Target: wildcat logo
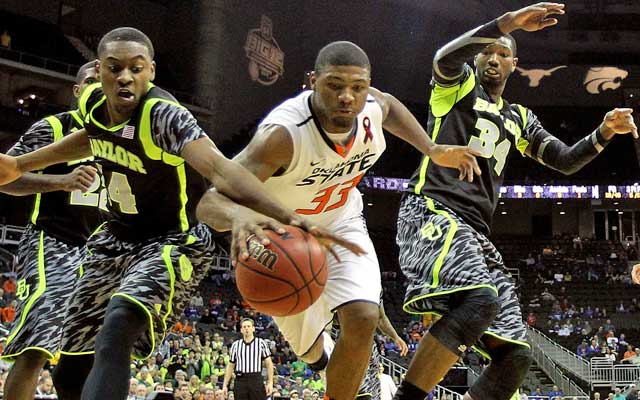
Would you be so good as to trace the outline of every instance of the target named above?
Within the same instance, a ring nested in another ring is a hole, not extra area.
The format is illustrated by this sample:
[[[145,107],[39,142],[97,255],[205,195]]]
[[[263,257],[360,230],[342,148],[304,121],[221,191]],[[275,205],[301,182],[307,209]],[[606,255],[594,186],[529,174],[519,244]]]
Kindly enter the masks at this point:
[[[614,90],[620,87],[623,81],[628,75],[628,71],[620,69],[616,67],[593,67],[589,69],[584,81],[585,89],[591,94],[599,94],[607,90]]]
[[[268,17],[262,14],[260,28],[251,30],[248,33],[244,49],[249,60],[249,72],[252,79],[266,86],[274,84],[283,74],[284,70],[284,52],[280,49],[278,44],[272,35],[273,25],[272,20]]]
[[[529,80],[529,87],[538,87],[541,81],[544,77],[548,77],[552,75],[556,71],[563,68],[567,68],[567,65],[563,65],[548,69],[550,70],[538,69],[527,70],[520,67],[515,67],[521,75],[527,77]]]
[[[249,240],[249,256],[255,260],[259,264],[272,271],[274,270],[274,266],[278,260],[278,255],[274,252],[268,249],[263,245],[256,240]]]

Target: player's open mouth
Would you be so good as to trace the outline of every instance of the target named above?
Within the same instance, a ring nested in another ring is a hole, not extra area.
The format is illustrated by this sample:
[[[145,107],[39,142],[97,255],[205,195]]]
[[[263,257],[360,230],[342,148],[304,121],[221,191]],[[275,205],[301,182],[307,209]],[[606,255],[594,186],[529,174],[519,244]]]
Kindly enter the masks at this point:
[[[495,69],[493,68],[489,68],[485,70],[485,75],[486,75],[492,78],[496,78],[500,76],[499,72]]]
[[[118,97],[123,100],[130,102],[134,100],[135,99],[135,95],[131,92],[130,91],[125,89],[122,89],[118,91]]]

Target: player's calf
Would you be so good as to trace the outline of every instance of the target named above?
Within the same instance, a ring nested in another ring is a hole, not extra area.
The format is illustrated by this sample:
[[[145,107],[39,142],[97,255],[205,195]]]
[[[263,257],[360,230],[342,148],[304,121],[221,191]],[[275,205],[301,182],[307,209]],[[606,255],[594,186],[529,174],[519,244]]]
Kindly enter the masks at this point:
[[[470,396],[475,400],[508,400],[522,384],[533,360],[531,349],[523,345],[507,343],[497,348],[489,351],[492,359],[488,367],[485,368],[480,376],[469,390]]]

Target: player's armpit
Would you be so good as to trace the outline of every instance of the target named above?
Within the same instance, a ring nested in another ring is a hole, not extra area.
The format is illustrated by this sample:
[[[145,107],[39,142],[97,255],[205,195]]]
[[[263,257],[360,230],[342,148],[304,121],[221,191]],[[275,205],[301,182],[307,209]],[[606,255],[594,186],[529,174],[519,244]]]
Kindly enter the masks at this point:
[[[292,162],[293,154],[293,142],[290,134],[286,127],[279,125],[272,124],[260,126],[250,142],[234,159],[255,175],[262,181],[265,181],[280,170],[286,170]]]

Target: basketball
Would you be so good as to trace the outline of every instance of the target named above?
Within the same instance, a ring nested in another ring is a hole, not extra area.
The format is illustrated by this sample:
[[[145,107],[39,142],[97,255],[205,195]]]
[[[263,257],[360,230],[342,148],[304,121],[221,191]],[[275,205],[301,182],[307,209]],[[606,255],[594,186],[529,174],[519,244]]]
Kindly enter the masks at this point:
[[[286,226],[286,234],[280,235],[272,231],[266,231],[271,243],[265,246],[253,237],[248,240],[249,257],[246,261],[238,260],[236,271],[236,280],[239,291],[243,298],[259,312],[273,316],[283,316],[294,315],[303,311],[313,304],[319,297],[324,288],[328,274],[325,251],[322,245],[310,234],[296,227]]]

